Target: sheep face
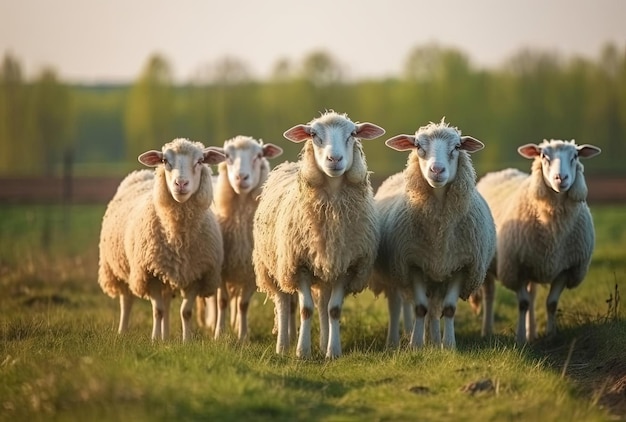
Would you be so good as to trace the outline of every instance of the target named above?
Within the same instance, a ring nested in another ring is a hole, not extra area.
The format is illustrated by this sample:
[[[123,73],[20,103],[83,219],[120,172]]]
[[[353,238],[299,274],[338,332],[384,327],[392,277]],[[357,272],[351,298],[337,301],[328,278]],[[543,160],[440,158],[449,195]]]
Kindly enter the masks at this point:
[[[441,188],[453,181],[456,175],[459,155],[461,150],[471,153],[482,149],[485,145],[476,139],[469,136],[461,136],[459,130],[449,126],[443,121],[439,124],[431,124],[418,130],[415,135],[398,135],[386,141],[386,145],[398,151],[415,150],[419,161],[421,173],[429,185],[434,188]]]
[[[197,190],[200,185],[203,164],[213,165],[223,161],[225,157],[221,152],[213,147],[204,148],[201,143],[189,141],[185,139],[177,139],[162,146],[162,151],[150,150],[140,155],[138,159],[141,163],[149,167],[163,166],[167,187],[174,200],[180,203],[186,202]]]
[[[576,145],[574,141],[550,140],[545,140],[540,145],[532,144],[527,144],[518,148],[519,154],[526,158],[533,159],[538,157],[541,161],[544,183],[557,193],[567,192],[576,181],[577,171],[579,163],[578,158],[590,158],[600,153],[600,149],[592,145]]]
[[[283,150],[279,147],[270,143],[264,144],[250,137],[239,136],[224,142],[223,152],[225,156],[229,183],[234,191],[238,194],[246,194],[258,187],[261,177],[263,162],[263,158],[273,158],[282,154]]]
[[[341,115],[334,112],[328,112],[306,125],[302,124],[292,127],[283,134],[286,138],[294,142],[302,142],[311,138],[317,166],[323,173],[330,177],[339,177],[351,168],[353,162],[354,146],[358,139],[374,139],[385,133],[384,129],[370,123],[363,123],[357,124],[353,122],[345,115]]]

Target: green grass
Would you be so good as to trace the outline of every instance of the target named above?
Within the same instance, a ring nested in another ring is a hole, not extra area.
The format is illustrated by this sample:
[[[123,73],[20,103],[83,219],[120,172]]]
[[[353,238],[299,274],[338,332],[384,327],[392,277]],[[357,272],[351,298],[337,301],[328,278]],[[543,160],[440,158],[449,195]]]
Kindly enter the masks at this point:
[[[515,295],[498,286],[495,337],[480,339],[480,319],[462,302],[456,320],[458,350],[452,352],[432,349],[387,351],[384,347],[387,319],[385,301],[367,292],[347,298],[342,319],[343,358],[327,362],[319,351],[308,361],[274,355],[272,303],[258,293],[251,306],[251,341],[241,346],[231,336],[215,341],[198,329],[190,343],[182,345],[177,310],[181,299],[175,299],[172,310],[172,341],[151,343],[151,313],[148,301],[135,301],[129,334],[117,336],[118,303],[102,293],[97,284],[97,239],[104,206],[75,206],[69,219],[61,207],[12,207],[0,208],[0,372],[0,420],[290,420],[487,420],[572,420],[601,421],[626,416],[626,324],[619,294],[626,291],[626,207],[593,207],[598,243],[588,277],[578,289],[564,292],[560,304],[559,334],[554,338],[543,338],[521,349],[513,345],[516,311]],[[483,380],[489,388],[472,394],[463,388]],[[538,306],[539,332],[545,330],[545,310]],[[544,302],[547,289],[539,289],[538,305]]]

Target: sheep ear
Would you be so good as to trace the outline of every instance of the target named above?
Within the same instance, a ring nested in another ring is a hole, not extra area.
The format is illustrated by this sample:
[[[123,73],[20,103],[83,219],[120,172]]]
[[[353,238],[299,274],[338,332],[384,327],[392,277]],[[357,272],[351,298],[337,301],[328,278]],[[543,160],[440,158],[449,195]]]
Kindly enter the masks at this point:
[[[151,150],[146,152],[145,152],[138,156],[138,161],[146,166],[151,167],[155,167],[162,163],[163,157],[163,152],[155,150]]]
[[[295,126],[284,132],[283,136],[287,139],[293,142],[299,143],[311,138],[311,127],[308,125],[304,125],[300,124]]]
[[[469,153],[472,153],[483,149],[484,148],[484,144],[480,141],[470,136],[462,136],[461,139],[461,148]]]
[[[263,156],[270,159],[273,158],[280,156],[283,152],[283,149],[276,145],[269,143],[265,144],[264,144],[262,148],[263,152]]]
[[[372,123],[365,122],[356,125],[356,128],[354,133],[357,138],[369,140],[377,138],[381,136],[385,133],[384,129]]]
[[[225,160],[225,155],[219,149],[219,147],[208,147],[203,150],[204,158],[203,163],[210,165],[220,164],[219,163]]]
[[[540,155],[541,153],[541,149],[538,145],[530,143],[531,144],[526,144],[519,147],[518,149],[518,153],[523,157],[528,159],[532,159]]]
[[[595,146],[589,144],[586,144],[578,146],[577,145],[578,155],[581,158],[590,158],[600,154],[601,150],[601,149]]]
[[[415,136],[411,135],[401,134],[403,135],[398,135],[391,138],[384,142],[386,145],[391,148],[398,151],[404,151],[416,148],[415,141],[416,141]]]

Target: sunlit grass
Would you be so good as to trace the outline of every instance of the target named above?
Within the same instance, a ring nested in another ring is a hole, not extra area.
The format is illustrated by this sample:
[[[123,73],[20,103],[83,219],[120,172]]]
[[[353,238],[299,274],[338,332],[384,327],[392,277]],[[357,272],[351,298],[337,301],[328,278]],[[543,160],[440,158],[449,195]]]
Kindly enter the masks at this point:
[[[129,334],[117,335],[118,303],[102,293],[97,284],[97,240],[103,207],[74,207],[71,224],[62,228],[63,220],[57,213],[50,233],[53,247],[44,251],[41,243],[42,212],[60,213],[59,208],[37,207],[0,209],[0,344],[0,420],[330,420],[608,420],[607,398],[621,364],[626,377],[626,325],[622,303],[615,296],[626,291],[626,239],[622,225],[623,207],[594,207],[598,247],[588,277],[579,288],[564,292],[559,307],[559,334],[554,339],[541,338],[537,343],[521,348],[515,346],[513,336],[517,315],[515,295],[498,285],[495,336],[486,340],[480,337],[480,318],[472,314],[467,303],[460,302],[456,326],[458,350],[452,352],[432,349],[407,350],[405,336],[402,349],[393,352],[384,348],[387,320],[385,300],[366,292],[346,299],[342,322],[343,358],[328,362],[317,349],[311,360],[297,360],[292,349],[287,357],[274,354],[273,305],[258,293],[251,304],[250,340],[242,346],[231,335],[217,341],[197,328],[190,343],[180,343],[179,298],[172,305],[172,340],[154,343],[150,340],[151,316],[149,301],[135,301]],[[545,328],[545,289],[540,289],[536,304],[540,334]],[[317,346],[318,326],[314,322],[313,341]],[[56,245],[63,238],[69,243]]]

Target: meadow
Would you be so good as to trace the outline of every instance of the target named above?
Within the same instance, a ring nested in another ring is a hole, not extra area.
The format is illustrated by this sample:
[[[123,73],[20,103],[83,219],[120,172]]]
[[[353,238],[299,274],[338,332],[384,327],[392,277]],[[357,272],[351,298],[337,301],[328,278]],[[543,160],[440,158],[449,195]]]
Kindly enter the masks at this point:
[[[197,328],[191,342],[183,345],[180,339],[179,299],[173,300],[171,341],[151,342],[151,309],[148,301],[135,301],[129,334],[117,335],[119,303],[102,293],[97,283],[98,238],[104,205],[42,206],[2,205],[0,212],[0,421],[133,420],[290,420],[342,421],[349,420],[424,420],[433,421],[494,420],[587,421],[626,420],[626,320],[621,297],[626,291],[626,206],[591,206],[596,228],[596,246],[589,274],[581,286],[563,293],[559,306],[559,332],[554,338],[543,338],[525,347],[516,347],[513,339],[517,313],[515,294],[498,286],[496,301],[496,334],[487,340],[480,337],[480,319],[465,302],[460,302],[456,324],[458,350],[385,350],[387,316],[385,300],[366,291],[346,299],[342,322],[343,357],[328,362],[319,351],[311,360],[298,360],[293,350],[287,357],[274,354],[272,302],[258,293],[251,304],[250,341],[239,345],[232,334],[217,341]],[[540,333],[545,329],[545,289],[540,289],[537,302]],[[318,334],[314,324],[314,342]]]

